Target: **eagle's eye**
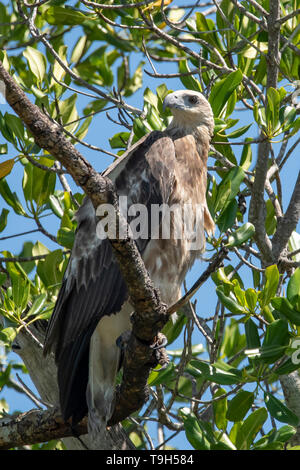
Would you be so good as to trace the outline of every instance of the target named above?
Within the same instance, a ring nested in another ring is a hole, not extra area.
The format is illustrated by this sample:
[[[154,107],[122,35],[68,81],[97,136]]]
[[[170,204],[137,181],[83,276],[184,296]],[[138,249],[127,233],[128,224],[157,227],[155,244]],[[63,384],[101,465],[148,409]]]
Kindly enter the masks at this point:
[[[196,104],[198,101],[198,97],[194,95],[193,95],[189,97],[188,100],[190,104]]]

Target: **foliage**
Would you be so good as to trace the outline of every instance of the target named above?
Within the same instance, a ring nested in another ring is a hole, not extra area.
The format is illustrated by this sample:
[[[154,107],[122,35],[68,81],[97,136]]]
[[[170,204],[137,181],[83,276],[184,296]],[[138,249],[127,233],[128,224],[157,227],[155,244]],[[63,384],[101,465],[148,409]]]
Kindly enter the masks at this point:
[[[297,144],[296,136],[300,123],[297,101],[300,59],[296,49],[299,41],[299,16],[292,14],[299,6],[300,0],[280,1],[281,17],[288,17],[280,23],[278,78],[272,81],[269,76],[275,71],[267,55],[273,36],[265,20],[270,10],[268,1],[249,2],[213,1],[214,10],[212,14],[203,7],[178,9],[169,2],[159,2],[139,8],[99,9],[87,2],[51,0],[39,4],[38,9],[26,7],[22,1],[0,6],[0,59],[29,97],[63,128],[74,145],[87,145],[84,140],[94,120],[101,127],[102,112],[119,103],[115,119],[126,129],[109,136],[110,154],[117,158],[127,147],[152,130],[164,129],[170,121],[170,114],[163,110],[163,101],[171,88],[168,83],[176,74],[178,86],[202,92],[208,96],[215,116],[215,131],[212,143],[207,194],[208,206],[217,226],[216,235],[208,239],[207,250],[211,256],[224,246],[229,249],[230,261],[211,276],[217,309],[204,312],[197,305],[193,307],[202,318],[210,339],[205,348],[191,332],[196,327],[193,319],[180,312],[175,323],[165,327],[171,361],[166,371],[150,373],[149,384],[153,390],[154,415],[162,421],[165,435],[180,433],[193,449],[240,449],[283,450],[299,425],[299,417],[282,399],[280,378],[300,369],[294,345],[299,345],[300,327],[300,273],[299,260],[300,238],[293,227],[288,237],[287,250],[268,260],[259,234],[264,233],[269,244],[286,234],[280,225],[287,203],[282,200],[283,191],[290,193],[281,183],[281,169],[288,167]],[[35,144],[33,137],[16,114],[0,111],[0,193],[3,205],[0,215],[0,231],[4,238],[17,230],[12,225],[17,219],[21,229],[25,221],[38,230],[43,241],[16,242],[16,254],[2,249],[0,261],[0,340],[4,348],[0,373],[0,387],[4,389],[14,386],[12,371],[20,366],[6,358],[19,331],[38,320],[46,320],[50,317],[73,243],[76,226],[74,215],[84,195],[71,190],[64,173],[53,157]],[[247,208],[258,208],[259,196],[255,184],[259,170],[252,158],[263,141],[268,143],[268,165],[262,188],[264,217],[259,223]],[[123,424],[138,448],[146,448],[147,442],[140,428],[127,421]],[[143,109],[133,108],[134,99],[143,87]],[[34,19],[35,26],[41,34],[34,36],[35,31],[19,12]],[[156,69],[170,64],[172,72],[160,74]],[[155,62],[152,72],[145,75],[148,60]],[[211,409],[213,418],[207,422],[204,412]],[[51,232],[43,224],[52,216]],[[148,430],[142,415],[134,417]],[[83,91],[90,94],[79,103]],[[52,449],[57,443],[50,442],[47,446]],[[183,24],[179,22],[189,12]]]

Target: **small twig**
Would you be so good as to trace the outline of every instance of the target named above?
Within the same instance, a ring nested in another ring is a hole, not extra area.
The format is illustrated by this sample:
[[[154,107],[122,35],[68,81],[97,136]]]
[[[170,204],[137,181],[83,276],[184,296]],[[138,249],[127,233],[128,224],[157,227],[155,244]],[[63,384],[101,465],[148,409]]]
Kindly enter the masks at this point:
[[[24,154],[24,155],[29,161],[31,163],[35,166],[43,170],[44,171],[52,172],[58,174],[59,176],[67,172],[66,171],[66,170],[50,167],[48,167],[45,165],[41,164],[29,155],[25,153]]]
[[[34,219],[39,230],[42,233],[51,240],[56,243],[58,243],[57,240],[57,238],[45,229],[42,225],[38,217],[36,216],[35,215]]]
[[[132,3],[127,3],[129,4],[124,3],[120,5],[108,4],[102,4],[86,0],[81,0],[82,3],[87,6],[93,7],[99,9],[117,10],[119,9],[134,8],[146,6],[149,4],[153,3],[153,0],[145,0],[140,2]]]
[[[239,250],[235,247],[233,247],[233,250],[234,252],[241,261],[246,265],[252,269],[253,269],[259,272],[265,272],[265,269],[260,268],[256,266],[251,263],[244,257],[240,254]]]
[[[119,158],[117,157],[119,156],[111,152],[101,148],[85,142],[76,137],[75,135],[68,131],[62,126],[60,127],[62,128],[64,133],[73,139],[77,142],[86,147],[92,150],[93,150],[106,154],[115,158]]]
[[[287,258],[291,258],[296,255],[300,253],[300,248],[296,250],[287,254]]]
[[[187,293],[177,302],[168,308],[167,313],[170,315],[175,312],[181,308],[190,300],[200,287],[204,284],[211,274],[217,270],[223,262],[229,252],[226,248],[222,248],[216,255],[207,268],[198,279]]]
[[[299,15],[300,14],[300,10],[299,8],[284,16],[277,20],[277,24],[281,25],[290,19],[294,17]]]
[[[129,417],[129,420],[133,423],[134,423],[138,431],[139,430],[144,435],[149,444],[151,450],[154,450],[155,448],[153,444],[153,442],[149,434],[145,429],[137,420],[132,417]]]
[[[197,316],[193,307],[190,301],[184,305],[183,310],[186,314],[187,316],[190,315],[195,323],[199,330],[203,335],[209,344],[213,344],[213,342],[214,342],[212,333],[209,327],[207,326],[205,321],[201,318]]]
[[[40,398],[35,395],[33,391],[29,389],[29,388],[23,381],[19,375],[19,374],[16,373],[16,376],[19,382],[20,383],[16,385],[32,400],[32,401],[40,410],[43,409],[41,405],[42,404],[48,406],[49,404],[44,403]]]
[[[12,235],[10,235],[3,237],[0,238],[0,241],[2,241],[13,238],[20,236],[22,236],[37,232],[41,231],[38,229],[34,229],[32,230],[31,230],[19,233]]]

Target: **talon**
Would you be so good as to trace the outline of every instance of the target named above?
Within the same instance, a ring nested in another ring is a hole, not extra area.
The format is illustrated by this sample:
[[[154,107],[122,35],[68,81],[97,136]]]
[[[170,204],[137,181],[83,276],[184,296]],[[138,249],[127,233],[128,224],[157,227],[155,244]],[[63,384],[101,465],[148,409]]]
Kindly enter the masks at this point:
[[[168,367],[169,363],[170,362],[166,362],[163,366],[158,369],[153,368],[154,371],[156,372],[160,372],[164,370]]]
[[[151,347],[154,351],[155,350],[161,349],[167,346],[168,342],[168,341],[167,337],[160,333],[159,333],[158,337],[158,341],[153,345],[151,345]]]
[[[130,336],[131,332],[132,331],[128,331],[130,330],[126,331],[116,339],[116,343],[117,347],[121,349],[121,351],[124,351],[125,348]]]

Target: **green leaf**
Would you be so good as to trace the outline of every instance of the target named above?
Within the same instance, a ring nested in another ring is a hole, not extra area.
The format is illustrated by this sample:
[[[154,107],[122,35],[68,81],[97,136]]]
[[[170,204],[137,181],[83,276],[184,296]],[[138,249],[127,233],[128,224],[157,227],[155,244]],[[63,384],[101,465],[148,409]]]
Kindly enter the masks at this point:
[[[10,271],[10,276],[12,287],[12,299],[16,307],[21,311],[25,308],[26,305],[28,300],[28,295],[29,293],[27,287],[27,282],[18,274],[11,272]]]
[[[45,76],[47,63],[46,60],[45,56],[38,50],[30,46],[27,46],[27,47],[23,53],[24,57],[27,59],[29,67],[31,71],[35,76],[39,82],[42,82]]]
[[[216,26],[213,20],[209,18],[207,18],[201,13],[200,12],[196,12],[196,23],[197,31],[201,31],[201,38],[202,38],[212,45],[218,49],[216,50],[222,51],[223,49],[223,45],[220,39],[219,35],[216,31]]]
[[[171,385],[172,381],[173,383],[176,378],[176,375],[175,364],[171,362],[171,363],[168,364],[167,368],[162,371],[156,372],[154,368],[149,375],[148,382],[149,386],[154,386],[162,384],[167,385]]]
[[[53,75],[55,79],[61,82],[65,76],[66,75],[66,71],[64,69],[56,59],[53,66]],[[57,98],[60,97],[64,90],[64,88],[55,81],[53,77],[51,77],[50,84],[50,88],[55,90]],[[65,45],[61,45],[58,50],[58,55],[62,62],[66,65],[68,65],[67,58],[67,46]]]
[[[8,150],[8,148],[7,144],[0,144],[0,155],[2,155],[7,154]]]
[[[39,260],[37,267],[37,273],[40,277],[44,285],[49,288],[55,287],[60,284],[63,276],[61,264],[63,260],[62,250],[58,249],[51,252],[46,256],[45,260]]]
[[[300,361],[299,355],[299,351],[296,350],[292,355],[292,357],[290,357],[281,365],[274,370],[275,374],[279,376],[283,375],[287,375],[292,372],[299,369]],[[293,357],[294,353],[297,357]]]
[[[227,426],[226,411],[227,413],[227,399],[226,397],[224,398],[219,400],[213,401],[214,422],[218,428],[219,429],[225,431]],[[222,388],[219,388],[216,392],[213,397],[214,399],[222,395],[226,395],[226,390]]]
[[[66,99],[59,102],[59,106],[60,116],[64,124],[70,123],[77,119],[78,118],[78,114],[76,108],[77,93],[76,95],[75,93]],[[74,123],[74,124],[67,127],[68,131],[71,132],[78,126],[78,123]]]
[[[4,208],[3,208],[1,212],[0,219],[0,232],[2,232],[5,228],[7,224],[7,216],[9,212],[10,211]]]
[[[297,111],[295,107],[291,106],[287,106],[282,108],[281,108],[279,112],[279,120],[281,125],[283,129],[281,130],[285,131],[289,129],[292,125],[296,117],[297,113]]]
[[[2,286],[5,282],[7,279],[7,277],[5,273],[0,273],[0,286]]]
[[[26,201],[35,201],[38,207],[40,207],[48,201],[49,197],[53,192],[55,187],[56,177],[55,173],[49,171],[43,170],[35,166],[29,163],[24,167],[23,186],[23,190]],[[42,159],[40,159],[40,163],[44,163]]]
[[[230,199],[234,198],[238,193],[240,190],[240,186],[244,179],[245,175],[244,171],[241,167],[237,166],[233,168],[232,168],[226,176],[225,179],[229,179],[231,182],[231,190]]]
[[[249,128],[251,127],[252,123],[248,124],[250,125],[246,125],[236,130],[231,132],[232,133],[226,134],[227,139],[228,138],[237,138],[241,136],[245,133],[246,133]]]
[[[217,212],[221,209],[223,209],[229,198],[231,193],[231,183],[230,179],[227,179],[222,181],[218,187],[218,190],[215,203],[214,210],[216,212]]]
[[[211,105],[213,112],[215,116],[219,116],[219,115],[224,108],[230,96],[242,81],[243,75],[240,70],[236,70],[228,75],[227,77],[217,82],[213,87],[210,96],[209,101]]]
[[[37,256],[44,255],[50,253],[49,249],[39,241],[37,241],[33,247],[32,250],[32,254],[33,256]]]
[[[298,267],[294,272],[290,279],[288,283],[287,290],[287,297],[290,303],[300,312],[300,267]]]
[[[50,194],[49,199],[50,206],[52,210],[57,217],[62,218],[64,214],[64,209],[62,204],[60,200],[57,195]]]
[[[82,141],[87,134],[89,130],[89,127],[92,121],[93,117],[94,116],[88,116],[83,122],[79,129],[76,131],[75,136]]]
[[[202,90],[200,82],[192,75],[184,75],[179,77],[181,81],[185,88],[199,92],[203,91]],[[188,65],[188,61],[186,60],[180,60],[178,66],[179,68],[179,72],[182,74],[190,72],[190,69]]]
[[[142,87],[143,83],[143,65],[146,63],[142,60],[137,67],[131,78],[129,80],[125,85],[124,96],[127,97],[132,95],[133,94]]]
[[[276,229],[277,223],[277,219],[272,201],[268,199],[265,204],[266,205],[266,209],[265,226],[267,234],[268,235],[270,236],[274,234]]]
[[[46,21],[53,25],[78,25],[83,23],[87,19],[86,15],[77,10],[74,9],[68,6],[52,6],[45,11],[45,17]]]
[[[231,421],[235,422],[242,421],[245,416],[250,409],[254,401],[254,392],[243,391],[238,392],[236,396],[228,403],[228,409],[226,414],[226,418]]]
[[[239,327],[239,322],[234,319],[231,319],[229,324],[225,329],[223,336],[223,340],[220,352],[222,358],[224,354],[228,359],[232,357],[244,348],[245,344],[245,336],[240,334]],[[218,362],[216,365],[224,370],[224,363]],[[236,360],[239,362],[239,359]]]
[[[27,215],[22,206],[16,193],[12,193],[9,187],[5,178],[3,178],[0,182],[0,193],[3,198],[7,204],[11,207],[12,207],[16,214],[21,215],[22,215],[27,218]]]
[[[254,321],[250,318],[249,318],[245,324],[245,330],[246,338],[247,348],[252,349],[259,348],[260,346],[260,340],[257,326]]]
[[[85,51],[86,46],[87,42],[87,37],[88,36],[84,35],[80,37],[79,37],[72,51],[70,62],[75,64],[80,60],[82,56]]]
[[[260,304],[262,308],[270,303],[270,302],[273,296],[274,298],[276,294],[279,281],[279,273],[277,265],[271,265],[266,268],[265,273],[266,282],[264,287],[259,297]]]
[[[282,297],[276,297],[271,300],[271,302],[272,306],[281,313],[292,323],[298,326],[300,326],[300,312],[295,310],[292,304],[286,298]]]
[[[221,213],[217,219],[216,222],[218,226],[221,233],[222,233],[229,229],[233,225],[235,221],[238,208],[237,200],[233,199],[234,200],[230,201],[228,205],[226,204],[225,208]]]
[[[162,331],[163,334],[167,337],[169,345],[173,343],[175,340],[180,334],[183,328],[187,321],[187,318],[185,314],[181,312],[177,312],[177,318],[174,320],[171,318],[164,327]]]
[[[242,314],[246,313],[246,310],[242,307],[232,298],[224,294],[224,289],[222,286],[218,286],[220,287],[217,287],[216,292],[222,304],[231,312],[237,314]]]
[[[294,231],[291,236],[288,243],[289,251],[292,252],[296,250],[300,249],[300,234],[295,231]],[[293,260],[296,261],[300,262],[300,252],[292,257]]]
[[[275,432],[274,440],[284,443],[288,441],[296,432],[296,430],[292,427],[288,425],[284,426],[283,426]]]
[[[31,242],[25,242],[21,251],[18,256],[23,257],[31,257],[32,255],[33,243]],[[27,261],[29,262],[24,262],[22,263],[22,267],[27,274],[29,274],[35,267],[35,261]]]
[[[240,190],[240,186],[244,179],[245,174],[242,168],[237,166],[231,169],[222,181],[218,187],[218,190],[214,210],[216,212],[221,209],[221,213],[225,211],[228,205],[236,196]]]
[[[216,366],[203,361],[192,359],[190,362],[191,365],[200,370],[206,380],[217,383],[221,385],[231,385],[236,384],[241,382],[242,378],[242,374],[239,370],[229,366],[227,370],[223,370]]]
[[[71,229],[66,227],[63,227],[59,229],[57,233],[57,242],[61,245],[65,247],[70,249],[73,247],[75,235],[74,230]]]
[[[270,414],[276,419],[281,422],[289,424],[296,427],[299,423],[299,419],[294,412],[293,412],[274,396],[268,392],[264,392],[264,400],[267,408]]]
[[[15,115],[7,113],[5,113],[4,117],[7,126],[14,135],[20,140],[24,140],[24,125],[19,117]]]
[[[284,450],[284,444],[297,432],[292,426],[286,425],[277,430],[272,430],[256,442],[254,446],[255,450]]]
[[[0,111],[0,129],[1,133],[6,140],[14,144],[14,137],[12,132],[8,126],[5,118]],[[6,112],[5,117],[7,114]]]
[[[270,364],[274,362],[283,356],[285,350],[289,343],[288,323],[284,320],[278,319],[269,324],[266,329],[266,333],[264,339],[261,350],[262,358],[265,363]]]
[[[109,141],[111,148],[115,149],[116,148],[126,148],[128,137],[129,139],[130,133],[128,132],[123,131],[116,134],[111,138],[109,138]]]
[[[179,416],[183,419],[186,436],[188,440],[193,447],[198,450],[209,450],[212,439],[212,437],[205,429],[203,425],[191,411],[189,408],[181,408],[179,411]]]
[[[44,306],[47,298],[47,294],[43,293],[36,297],[30,309],[26,315],[28,317],[37,315],[42,309]]]
[[[252,312],[254,312],[256,307],[258,296],[258,294],[256,290],[251,288],[248,288],[245,292],[246,301],[249,309]]]
[[[229,237],[228,238],[228,242],[225,246],[238,246],[242,244],[253,236],[255,232],[255,228],[253,224],[248,222],[242,226],[238,228],[235,232],[231,233]]]
[[[267,106],[266,117],[269,129],[273,134],[276,129],[278,125],[279,117],[280,96],[279,92],[275,89],[271,87],[267,90]]]
[[[16,328],[10,327],[8,327],[1,330],[0,331],[0,343],[2,342],[5,346],[10,347],[11,347],[11,344],[15,338],[17,334],[17,332]]]
[[[244,422],[241,426],[237,435],[235,444],[239,450],[245,450],[249,449],[253,443],[255,437],[262,427],[268,416],[267,410],[264,408],[259,408],[252,413]]]
[[[114,78],[114,76],[112,70],[109,65],[107,59],[107,54],[103,53],[103,54],[98,61],[97,67],[100,74],[103,80],[103,85],[108,86],[112,86]]]
[[[251,164],[252,160],[252,149],[250,144],[245,144],[243,147],[243,149],[240,162],[240,168],[241,166],[244,170],[248,170]],[[247,139],[246,140],[247,142]]]

